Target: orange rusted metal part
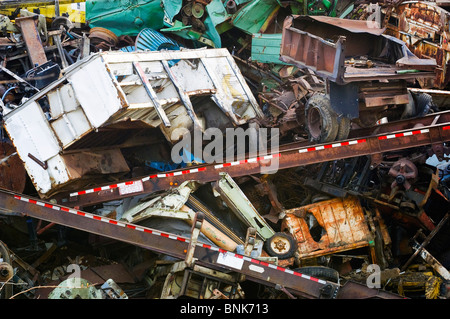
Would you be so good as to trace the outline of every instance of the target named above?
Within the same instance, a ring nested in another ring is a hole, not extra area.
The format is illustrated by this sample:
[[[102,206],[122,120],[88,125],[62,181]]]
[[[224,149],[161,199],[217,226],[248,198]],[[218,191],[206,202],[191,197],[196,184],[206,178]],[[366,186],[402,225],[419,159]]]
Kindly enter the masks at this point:
[[[449,43],[450,33],[448,28],[450,13],[435,3],[430,2],[412,1],[401,4],[392,10],[385,26],[386,30],[385,33],[400,39],[406,43],[408,47],[417,57],[435,59],[437,65],[435,81],[421,83],[423,87],[433,87],[443,89],[447,87],[449,83],[448,64],[450,56],[450,48]]]
[[[26,171],[24,166],[22,162],[16,152],[14,147],[10,143],[4,142],[0,142],[0,188],[11,190],[11,191],[22,192],[24,191],[26,184]]]
[[[337,198],[288,210],[287,211],[282,223],[282,228],[292,234],[296,239],[298,243],[298,258],[303,259],[325,255],[354,249],[371,245],[373,238],[371,233],[365,220],[364,212],[357,197],[349,197],[347,198]],[[310,221],[317,221],[316,226]]]

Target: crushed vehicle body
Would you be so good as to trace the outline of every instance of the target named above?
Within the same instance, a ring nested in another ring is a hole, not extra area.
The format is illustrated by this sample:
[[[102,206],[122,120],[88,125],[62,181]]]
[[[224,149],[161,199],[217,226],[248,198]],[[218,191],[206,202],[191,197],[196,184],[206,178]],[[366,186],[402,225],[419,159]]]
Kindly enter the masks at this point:
[[[281,6],[277,0],[229,1],[225,2],[217,0],[205,1],[188,1],[184,0],[170,1],[164,1],[146,0],[131,4],[127,1],[116,0],[106,2],[90,1],[86,2],[88,12],[86,18],[93,27],[105,28],[113,32],[116,36],[137,35],[142,28],[151,28],[160,30],[167,34],[171,34],[184,39],[194,41],[202,45],[218,48],[222,47],[221,34],[235,27],[249,34],[266,30],[271,22],[280,10]],[[151,16],[143,15],[142,11],[152,12]],[[119,19],[122,23],[116,23]]]
[[[288,229],[291,234],[295,237],[298,243],[298,250],[296,256],[299,260],[336,253],[363,247],[371,247],[373,240],[373,236],[366,222],[363,209],[356,197],[350,197],[348,198],[337,198],[317,203],[310,204],[302,207],[286,210],[284,214],[282,229]]]
[[[177,129],[191,130],[195,128],[203,130],[210,126],[221,128],[238,126],[259,115],[259,107],[226,49],[147,52],[115,52],[94,54],[66,69],[63,77],[53,83],[21,105],[4,115],[5,127],[40,195],[47,197],[57,189],[93,174],[120,174],[128,172],[129,168],[117,145],[142,143],[142,137],[158,134],[147,130],[155,129],[165,137],[165,141],[171,145],[178,141]],[[141,134],[140,142],[132,137],[132,133]],[[175,65],[169,66],[169,60],[179,60]]]

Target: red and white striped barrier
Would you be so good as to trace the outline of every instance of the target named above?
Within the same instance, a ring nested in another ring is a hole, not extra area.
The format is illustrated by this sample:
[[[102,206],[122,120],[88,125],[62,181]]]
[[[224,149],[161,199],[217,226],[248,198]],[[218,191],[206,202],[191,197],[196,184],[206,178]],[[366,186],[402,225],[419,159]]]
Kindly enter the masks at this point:
[[[39,206],[49,208],[60,212],[64,212],[77,215],[81,217],[88,218],[94,220],[111,224],[120,227],[125,227],[133,230],[164,237],[173,240],[189,243],[189,239],[178,236],[168,233],[162,232],[137,225],[122,222],[101,216],[80,211],[75,209],[63,207],[17,195],[14,195],[14,199]],[[272,264],[259,260],[231,252],[217,247],[202,243],[198,243],[197,246],[217,251],[223,255],[219,256],[223,259],[226,258],[232,258],[238,260],[243,260],[251,263],[255,265],[266,267],[310,280],[323,284],[327,284],[326,281],[293,271],[289,269]],[[261,273],[265,270],[260,267],[249,267],[250,270]],[[234,262],[235,265],[239,263]]]
[[[129,188],[123,192],[132,193],[142,190],[142,182],[145,182],[151,179],[160,178],[164,178],[207,171],[208,167],[201,167],[198,168],[167,173],[156,174],[148,176],[136,181],[131,181],[104,186],[76,192],[69,194],[70,197],[118,188],[120,189],[125,188]],[[322,150],[366,143],[368,139],[357,139],[352,140],[304,148],[297,151],[300,153],[304,153],[318,151]],[[283,154],[279,153],[277,154],[273,154],[237,161],[214,165],[212,169],[220,169],[233,166],[255,163],[276,158],[280,158]],[[412,131],[393,134],[383,135],[378,137],[378,140],[384,140],[421,134],[429,133],[429,129],[421,129]],[[442,128],[445,130],[450,129],[450,126],[446,126]],[[136,189],[132,188],[136,185]]]

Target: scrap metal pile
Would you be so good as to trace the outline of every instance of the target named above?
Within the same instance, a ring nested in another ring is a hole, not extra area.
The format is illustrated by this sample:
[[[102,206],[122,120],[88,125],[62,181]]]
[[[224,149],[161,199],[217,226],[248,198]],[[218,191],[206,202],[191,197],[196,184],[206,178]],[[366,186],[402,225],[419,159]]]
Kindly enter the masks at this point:
[[[0,204],[0,299],[272,299],[319,298],[450,299],[450,229],[449,218],[450,172],[449,44],[449,2],[391,1],[172,0],[32,1],[0,0],[0,105],[1,109]],[[244,139],[229,144],[228,132],[244,132]]]

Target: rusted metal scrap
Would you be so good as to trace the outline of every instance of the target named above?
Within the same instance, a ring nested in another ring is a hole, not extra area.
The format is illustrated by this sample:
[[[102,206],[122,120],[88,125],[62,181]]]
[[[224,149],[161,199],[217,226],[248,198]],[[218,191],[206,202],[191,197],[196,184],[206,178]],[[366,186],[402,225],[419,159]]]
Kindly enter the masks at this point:
[[[296,239],[298,243],[298,252],[296,256],[299,260],[306,259],[363,247],[367,247],[371,249],[373,239],[372,234],[365,219],[364,212],[357,198],[346,198],[344,199],[338,198],[284,211],[283,225],[281,229],[287,229]]]
[[[430,80],[421,82],[422,87],[432,87],[440,89],[448,88],[449,79],[448,61],[449,51],[448,42],[450,34],[447,27],[450,15],[448,11],[442,7],[437,3],[417,1],[408,1],[392,8],[389,12],[385,12],[386,16],[385,33],[393,36],[403,41],[416,56],[422,58],[435,59],[437,66],[435,78]]]
[[[392,0],[380,1],[375,13],[384,13],[383,28],[372,21],[346,20],[319,14],[335,15],[340,10],[310,10],[315,16],[287,16],[282,34],[247,34],[247,38],[275,39],[270,51],[254,47],[266,62],[278,62],[271,52],[282,38],[279,64],[275,67],[233,56],[227,49],[186,49],[167,39],[175,50],[139,51],[138,44],[146,33],[142,31],[138,37],[118,36],[103,27],[77,29],[58,12],[50,27],[40,14],[20,10],[0,21],[4,38],[0,38],[2,115],[10,141],[1,142],[0,186],[11,191],[0,190],[0,228],[2,236],[15,227],[29,247],[18,249],[26,261],[0,244],[0,282],[17,281],[0,290],[0,297],[49,298],[121,299],[134,297],[173,299],[183,297],[206,299],[247,298],[243,283],[255,284],[271,298],[403,298],[418,286],[428,298],[448,298],[440,292],[449,278],[445,256],[448,251],[448,224],[441,210],[448,207],[448,171],[439,178],[424,162],[434,154],[441,161],[449,152],[450,112],[428,115],[437,110],[429,96],[408,88],[412,83],[443,88],[448,84],[446,53],[448,13],[439,5]],[[282,141],[297,142],[282,145],[281,152],[267,156],[271,159],[251,158],[221,165],[202,164],[188,168],[158,167],[165,174],[147,175],[154,167],[142,169],[141,164],[167,160],[170,147],[179,140],[176,129],[244,127],[250,123],[279,128]],[[69,257],[65,250],[71,246],[66,228],[87,232],[80,235],[95,253],[127,259],[127,266],[112,261],[101,267],[81,263],[93,257]],[[299,5],[284,1],[263,2],[274,9],[259,32],[270,31],[276,20]],[[382,290],[367,287],[367,264],[381,266]],[[83,269],[81,282],[92,289],[82,291],[69,277],[68,262]],[[429,271],[410,283],[397,266],[409,273],[416,265],[412,261],[426,265]],[[277,158],[280,171],[268,177],[260,169]],[[345,2],[340,9],[356,12],[370,1]],[[319,120],[326,105],[333,107],[332,126]],[[244,57],[250,43],[247,39],[237,54]],[[249,12],[253,5],[229,2]],[[54,255],[67,257],[48,266]],[[204,9],[215,1],[196,1]],[[415,232],[412,245],[402,245]],[[16,0],[0,6],[20,6]],[[365,10],[361,18],[368,19],[371,12]],[[362,274],[360,282],[353,282],[356,274]],[[385,115],[389,123],[377,122]],[[43,243],[41,238],[56,240]],[[54,287],[39,288],[44,283]]]
[[[436,66],[436,60],[419,58],[410,52],[405,43],[395,38],[384,35],[384,29],[379,28],[376,22],[334,18],[330,17],[290,16],[285,19],[279,60],[314,72],[317,76],[327,81],[325,92],[312,96],[305,105],[305,125],[310,140],[316,142],[328,142],[347,138],[351,126],[350,121],[361,127],[372,126],[383,117],[393,120],[400,118],[393,110],[412,103],[412,98],[407,89],[407,83],[418,79],[434,77]]]

